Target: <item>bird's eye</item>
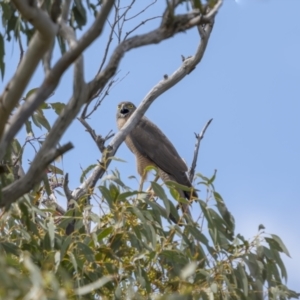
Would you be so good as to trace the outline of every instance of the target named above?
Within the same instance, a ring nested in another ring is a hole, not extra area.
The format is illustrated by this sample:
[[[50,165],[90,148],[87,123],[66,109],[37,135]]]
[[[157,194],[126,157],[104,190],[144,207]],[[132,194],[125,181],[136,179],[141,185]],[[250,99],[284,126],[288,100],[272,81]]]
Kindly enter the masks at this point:
[[[121,107],[121,105],[117,105],[117,108],[120,109]]]
[[[131,104],[128,105],[129,108],[133,108],[133,105]]]

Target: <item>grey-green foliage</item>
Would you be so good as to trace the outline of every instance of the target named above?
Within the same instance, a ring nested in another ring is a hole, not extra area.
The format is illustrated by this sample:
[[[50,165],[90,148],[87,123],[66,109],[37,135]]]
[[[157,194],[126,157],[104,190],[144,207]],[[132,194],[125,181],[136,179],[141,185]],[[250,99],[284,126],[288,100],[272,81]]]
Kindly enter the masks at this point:
[[[153,183],[157,196],[163,198],[159,203],[147,194],[134,192],[122,182],[119,172],[115,171],[93,192],[100,196],[101,214],[91,213],[83,218],[85,197],[62,217],[50,209],[41,209],[33,205],[35,194],[28,195],[8,212],[1,215],[0,228],[0,262],[1,266],[0,279],[0,299],[21,299],[32,292],[32,299],[71,299],[75,298],[94,299],[100,296],[104,299],[121,299],[127,296],[137,299],[151,298],[161,295],[162,299],[242,299],[282,299],[297,298],[299,294],[288,289],[285,284],[287,273],[281,258],[282,254],[289,255],[288,251],[280,238],[276,235],[264,234],[262,225],[254,238],[248,240],[234,231],[234,219],[228,210],[222,198],[215,190],[212,180],[197,174],[201,180],[200,184],[206,187],[207,193],[204,200],[196,200],[193,204],[194,208],[198,207],[202,212],[196,223],[188,217],[179,216],[179,224],[174,224],[167,218],[166,209],[176,210],[174,204],[181,200],[176,192],[176,184],[170,183],[168,188],[161,188],[157,183]],[[65,233],[65,227],[75,218],[75,231],[69,237]],[[84,226],[86,219],[93,221],[93,231],[88,235]]]

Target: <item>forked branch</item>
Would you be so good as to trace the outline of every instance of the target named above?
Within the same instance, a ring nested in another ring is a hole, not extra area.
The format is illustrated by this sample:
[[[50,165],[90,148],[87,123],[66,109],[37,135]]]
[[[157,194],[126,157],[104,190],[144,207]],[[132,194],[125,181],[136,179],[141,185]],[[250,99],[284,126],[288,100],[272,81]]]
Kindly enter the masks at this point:
[[[206,124],[202,130],[200,134],[195,133],[196,140],[194,154],[192,164],[190,170],[188,171],[188,175],[190,182],[192,182],[194,178],[195,171],[197,163],[199,150],[200,146],[200,143],[203,138],[206,131],[213,119],[210,119]]]

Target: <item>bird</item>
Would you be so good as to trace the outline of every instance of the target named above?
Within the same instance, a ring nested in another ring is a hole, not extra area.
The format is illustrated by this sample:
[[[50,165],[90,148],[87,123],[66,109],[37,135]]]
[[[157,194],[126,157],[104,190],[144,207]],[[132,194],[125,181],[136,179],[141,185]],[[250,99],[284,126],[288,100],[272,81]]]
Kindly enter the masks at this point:
[[[147,176],[146,168],[149,166],[155,167],[158,171],[158,175],[162,180],[163,182],[172,181],[185,186],[192,188],[192,185],[186,173],[188,169],[186,164],[180,156],[172,143],[160,129],[153,123],[147,117],[143,116],[129,134],[125,137],[125,142],[130,151],[136,156],[137,170],[141,177],[140,190],[142,190],[142,186]],[[117,122],[117,126],[119,130],[122,128],[129,118],[136,109],[136,106],[131,102],[125,102],[118,103],[116,116]],[[182,197],[192,201],[194,198],[198,198],[197,192],[193,189],[190,191],[177,190]],[[182,212],[187,212],[189,207],[185,204],[181,204]]]

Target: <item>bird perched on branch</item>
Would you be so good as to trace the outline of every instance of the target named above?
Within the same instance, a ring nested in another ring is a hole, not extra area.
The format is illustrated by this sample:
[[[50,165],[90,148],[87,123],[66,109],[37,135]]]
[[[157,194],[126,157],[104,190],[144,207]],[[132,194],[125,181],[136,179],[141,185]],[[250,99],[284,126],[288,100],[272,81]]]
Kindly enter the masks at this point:
[[[137,170],[141,178],[140,191],[147,174],[146,167],[151,166],[157,168],[159,177],[165,182],[168,181],[173,181],[188,187],[192,187],[191,183],[187,176],[186,172],[188,168],[183,160],[179,155],[174,146],[158,127],[145,117],[142,117],[134,129],[126,137],[125,142],[128,147],[135,156],[137,164]],[[132,102],[121,102],[117,107],[117,116],[116,114],[118,128],[121,129],[137,107]],[[188,200],[199,197],[195,191],[192,192],[179,190],[180,195]],[[182,205],[183,212],[186,212],[188,209],[187,205]]]

